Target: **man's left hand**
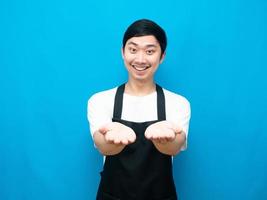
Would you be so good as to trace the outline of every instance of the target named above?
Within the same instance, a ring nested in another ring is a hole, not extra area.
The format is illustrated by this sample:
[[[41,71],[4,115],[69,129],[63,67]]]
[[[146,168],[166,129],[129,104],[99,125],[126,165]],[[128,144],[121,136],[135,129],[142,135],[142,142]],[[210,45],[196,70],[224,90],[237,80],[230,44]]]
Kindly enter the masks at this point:
[[[151,125],[146,129],[145,133],[145,137],[153,142],[164,144],[168,142],[172,142],[175,138],[177,134],[181,134],[182,132],[182,128],[179,126],[178,126],[171,122],[167,121],[161,121]]]

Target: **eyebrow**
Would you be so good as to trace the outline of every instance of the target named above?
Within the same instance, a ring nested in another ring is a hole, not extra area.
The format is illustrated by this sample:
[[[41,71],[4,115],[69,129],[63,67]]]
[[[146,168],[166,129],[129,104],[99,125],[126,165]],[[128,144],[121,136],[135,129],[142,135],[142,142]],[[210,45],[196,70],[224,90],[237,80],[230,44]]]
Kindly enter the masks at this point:
[[[153,44],[149,44],[144,47],[157,47],[157,45]],[[127,44],[130,45],[138,46],[138,44],[134,42],[133,43],[132,41]]]

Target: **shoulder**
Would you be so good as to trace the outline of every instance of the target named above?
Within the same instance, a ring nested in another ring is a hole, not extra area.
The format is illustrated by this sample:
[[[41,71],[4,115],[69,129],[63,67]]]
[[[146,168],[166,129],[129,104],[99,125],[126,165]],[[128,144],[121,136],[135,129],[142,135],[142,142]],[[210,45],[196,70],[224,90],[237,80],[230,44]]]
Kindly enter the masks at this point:
[[[190,103],[188,99],[185,97],[181,95],[168,90],[164,88],[163,89],[166,101],[168,104],[177,105],[188,107],[190,107]]]
[[[189,100],[185,97],[181,95],[170,91],[165,89],[163,89],[165,97],[166,105],[166,109],[167,117],[169,118],[178,119],[182,118],[180,119],[186,118],[191,116],[191,108]]]
[[[100,110],[112,110],[113,108],[114,101],[116,92],[117,91],[117,87],[114,88],[98,92],[94,94],[89,98],[87,106],[88,112],[92,112],[95,110],[96,112],[100,112]]]
[[[88,103],[89,106],[95,104],[102,104],[106,102],[114,101],[114,98],[116,93],[117,87],[116,87],[114,88],[113,88],[106,90],[98,92],[94,94],[89,98]]]

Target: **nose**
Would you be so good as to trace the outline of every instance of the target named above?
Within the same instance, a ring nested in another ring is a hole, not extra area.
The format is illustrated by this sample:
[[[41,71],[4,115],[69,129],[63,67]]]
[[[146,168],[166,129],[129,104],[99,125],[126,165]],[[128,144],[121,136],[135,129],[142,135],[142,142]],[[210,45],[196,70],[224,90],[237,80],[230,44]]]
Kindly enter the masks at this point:
[[[143,52],[138,52],[136,55],[135,62],[139,63],[140,64],[145,63],[145,56]]]

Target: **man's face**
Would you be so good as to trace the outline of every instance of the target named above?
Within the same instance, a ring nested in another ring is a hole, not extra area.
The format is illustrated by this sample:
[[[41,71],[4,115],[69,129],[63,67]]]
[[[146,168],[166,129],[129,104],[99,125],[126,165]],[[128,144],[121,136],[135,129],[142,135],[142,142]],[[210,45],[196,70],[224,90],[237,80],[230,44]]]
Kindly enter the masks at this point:
[[[153,80],[153,78],[154,74],[157,69],[159,64],[163,61],[165,55],[164,53],[161,57],[161,50],[160,45],[156,38],[151,35],[146,36],[134,37],[133,37],[128,40],[125,45],[124,49],[122,50],[122,54],[124,61],[126,67],[129,73],[129,78],[130,78],[134,80],[139,80],[148,81]]]

